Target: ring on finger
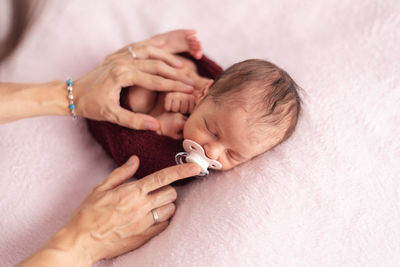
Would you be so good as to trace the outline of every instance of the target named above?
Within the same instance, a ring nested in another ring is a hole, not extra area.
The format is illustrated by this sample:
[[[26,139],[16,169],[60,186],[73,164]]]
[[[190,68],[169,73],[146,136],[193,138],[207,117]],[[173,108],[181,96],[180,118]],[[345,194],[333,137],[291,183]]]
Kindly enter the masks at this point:
[[[153,210],[151,210],[153,216],[154,222],[154,224],[157,224],[159,221],[159,217],[157,212],[154,208]]]
[[[133,50],[131,46],[128,46],[128,50],[134,60],[137,59],[137,56]]]

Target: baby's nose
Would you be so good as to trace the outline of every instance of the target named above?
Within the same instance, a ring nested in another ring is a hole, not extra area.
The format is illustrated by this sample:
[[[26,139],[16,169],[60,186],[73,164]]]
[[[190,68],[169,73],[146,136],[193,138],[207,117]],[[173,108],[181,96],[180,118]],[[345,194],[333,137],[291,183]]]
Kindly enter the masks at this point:
[[[214,160],[218,160],[219,156],[220,157],[222,150],[223,152],[223,148],[222,146],[215,143],[209,143],[204,145],[204,149],[207,157]]]

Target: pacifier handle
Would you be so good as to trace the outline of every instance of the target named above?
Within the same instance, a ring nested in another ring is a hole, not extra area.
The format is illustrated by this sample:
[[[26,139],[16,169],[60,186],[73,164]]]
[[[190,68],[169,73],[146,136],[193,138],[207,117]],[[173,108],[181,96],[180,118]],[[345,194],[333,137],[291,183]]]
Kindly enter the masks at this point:
[[[191,162],[198,164],[202,168],[201,172],[199,176],[205,176],[209,174],[208,168],[214,169],[218,169],[222,168],[222,164],[215,160],[208,158],[205,154],[204,149],[200,145],[193,141],[186,138],[183,142],[183,146],[186,152],[182,152],[178,153],[175,157],[177,164],[181,164]]]

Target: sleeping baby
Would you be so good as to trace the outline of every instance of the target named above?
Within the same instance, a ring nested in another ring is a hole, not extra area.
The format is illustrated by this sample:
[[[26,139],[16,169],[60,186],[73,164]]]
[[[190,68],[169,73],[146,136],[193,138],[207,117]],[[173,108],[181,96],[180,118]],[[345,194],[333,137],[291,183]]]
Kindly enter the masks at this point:
[[[147,113],[157,118],[161,126],[158,132],[132,130],[104,122],[89,121],[89,127],[95,137],[120,165],[132,154],[138,155],[141,162],[138,177],[144,176],[159,169],[175,164],[174,159],[176,153],[182,150],[182,138],[192,140],[202,147],[207,158],[217,161],[221,164],[221,170],[228,170],[253,158],[271,149],[289,138],[296,126],[300,109],[300,102],[297,85],[286,72],[268,61],[257,59],[246,60],[235,64],[222,73],[220,67],[201,54],[201,46],[193,31],[179,30],[152,37],[162,41],[162,48],[172,53],[188,52],[191,56],[181,58],[185,63],[189,76],[193,81],[195,89],[192,94],[179,93],[175,92],[161,93],[135,87],[126,88],[121,95],[121,105],[136,112]]]

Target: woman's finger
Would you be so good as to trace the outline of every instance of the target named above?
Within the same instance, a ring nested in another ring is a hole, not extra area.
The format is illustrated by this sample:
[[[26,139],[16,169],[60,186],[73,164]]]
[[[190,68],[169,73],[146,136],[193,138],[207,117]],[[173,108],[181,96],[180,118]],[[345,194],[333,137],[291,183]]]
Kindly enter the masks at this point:
[[[194,81],[190,78],[187,75],[187,70],[183,68],[184,69],[177,69],[170,66],[164,62],[159,60],[148,59],[146,60],[135,60],[134,65],[135,67],[143,72],[160,75],[162,77],[175,80],[180,81],[188,85],[192,86],[194,85]]]
[[[167,221],[174,215],[176,208],[175,204],[174,203],[170,203],[163,206],[150,210],[146,216],[145,221],[146,219],[146,223],[150,228],[152,225],[156,225]],[[154,210],[155,214],[153,216],[153,212]],[[157,223],[156,221],[157,218]]]
[[[160,47],[164,45],[165,45],[165,40],[159,39],[150,39],[146,40],[137,42],[131,43],[123,47],[114,53],[120,53],[124,52],[128,49],[129,45],[132,49],[137,47],[144,46],[149,46]]]
[[[135,113],[119,106],[114,109],[113,115],[110,115],[109,121],[128,128],[139,130],[146,130],[157,131],[160,127],[158,120],[149,115],[144,114],[140,113]]]
[[[128,49],[128,53],[132,56],[133,59],[137,58],[138,59],[156,59],[161,60],[174,67],[183,67],[183,62],[177,58],[177,57],[170,53],[165,51],[165,50],[152,46],[148,45],[145,45],[141,46],[136,46],[129,51],[129,47]]]
[[[165,186],[153,192],[151,192],[148,196],[148,200],[152,203],[152,207],[150,208],[155,208],[166,205],[167,204],[175,201],[177,197],[177,193],[175,189],[171,186]]]
[[[137,85],[145,88],[150,90],[161,91],[176,91],[188,93],[192,93],[194,89],[192,86],[185,84],[181,82],[168,79],[155,75],[144,72],[138,71],[126,73],[124,82],[129,85]]]
[[[200,173],[200,168],[197,164],[193,163],[182,164],[173,166],[156,172],[147,176],[136,182],[136,186],[139,186],[145,194],[170,184],[175,181],[197,175]]]
[[[113,244],[113,249],[116,249],[116,251],[111,251],[110,255],[103,258],[112,258],[135,249],[147,242],[149,240],[163,231],[168,227],[170,221],[165,221],[158,224],[153,224],[145,230],[140,233],[140,238],[137,237],[139,236],[131,233],[137,232],[136,224],[132,224],[131,228],[124,229],[124,232],[128,232],[129,236],[120,241]],[[105,244],[109,246],[109,244]]]
[[[104,181],[99,184],[96,188],[101,190],[103,191],[112,189],[118,186],[127,180],[132,177],[137,170],[139,166],[139,161],[138,157],[134,155],[130,157],[126,163],[118,168],[115,169]]]
[[[161,232],[165,230],[168,226],[169,225],[169,221],[165,221],[158,224],[154,224],[145,231],[144,231],[143,235],[147,238],[145,239],[150,239],[157,235]]]

